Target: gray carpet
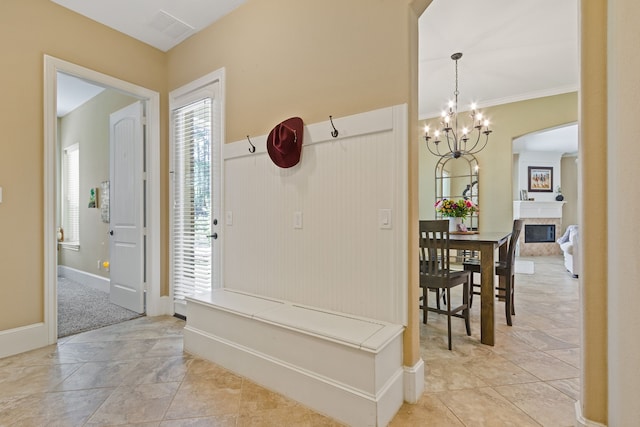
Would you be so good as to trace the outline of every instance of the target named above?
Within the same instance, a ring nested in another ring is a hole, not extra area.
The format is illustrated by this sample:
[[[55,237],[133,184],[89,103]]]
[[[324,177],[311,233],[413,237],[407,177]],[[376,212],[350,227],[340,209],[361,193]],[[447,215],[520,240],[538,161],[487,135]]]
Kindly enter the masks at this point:
[[[109,294],[62,277],[58,277],[58,338],[118,323],[143,316],[135,312],[131,311],[109,302]]]

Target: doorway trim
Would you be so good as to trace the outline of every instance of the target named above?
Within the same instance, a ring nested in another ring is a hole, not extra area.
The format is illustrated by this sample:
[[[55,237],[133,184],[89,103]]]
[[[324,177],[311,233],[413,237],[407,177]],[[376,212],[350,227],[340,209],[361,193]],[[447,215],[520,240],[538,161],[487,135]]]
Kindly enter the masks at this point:
[[[175,141],[173,115],[174,111],[178,106],[198,100],[208,96],[218,104],[217,114],[212,117],[212,155],[211,172],[213,180],[212,191],[217,199],[213,204],[212,215],[221,219],[224,202],[224,157],[223,153],[225,141],[225,89],[226,69],[222,67],[169,92],[169,143],[170,151],[169,158],[170,170],[174,169],[174,155]],[[224,227],[215,227],[215,231],[219,236],[217,250],[213,245],[211,289],[220,288],[224,282],[222,255],[224,243]],[[173,213],[173,207],[169,211],[170,234],[169,255],[169,277],[170,313],[186,317],[186,305],[181,309],[176,310],[174,282]],[[174,176],[170,181],[170,205],[173,206],[174,188]]]
[[[125,92],[146,102],[147,108],[147,134],[148,140],[146,152],[146,174],[147,186],[146,217],[147,253],[146,312],[148,316],[156,316],[169,313],[169,297],[161,297],[160,280],[161,265],[160,260],[161,251],[160,244],[161,233],[160,222],[160,96],[157,92],[57,58],[44,54],[44,162],[43,166],[44,192],[44,319],[48,345],[57,342],[57,255],[56,222],[56,202],[57,198],[56,179],[57,116],[56,112],[57,98],[57,73],[61,72]]]

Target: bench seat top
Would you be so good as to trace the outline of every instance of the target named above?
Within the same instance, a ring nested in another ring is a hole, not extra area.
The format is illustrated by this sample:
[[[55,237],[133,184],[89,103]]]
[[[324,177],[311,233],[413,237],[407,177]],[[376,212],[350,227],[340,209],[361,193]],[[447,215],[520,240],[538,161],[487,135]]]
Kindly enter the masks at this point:
[[[199,294],[186,300],[204,304],[240,315],[273,324],[304,333],[373,352],[377,352],[404,330],[403,326],[357,316],[299,304],[223,288]]]

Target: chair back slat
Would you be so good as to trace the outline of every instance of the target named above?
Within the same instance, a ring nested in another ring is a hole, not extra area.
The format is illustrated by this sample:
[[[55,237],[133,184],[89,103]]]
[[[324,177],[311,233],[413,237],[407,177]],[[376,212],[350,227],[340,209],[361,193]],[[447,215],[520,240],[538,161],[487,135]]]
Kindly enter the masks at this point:
[[[506,263],[509,270],[513,271],[515,267],[515,253],[521,231],[523,227],[523,219],[516,219],[513,223],[513,227],[508,246],[508,251]]]
[[[445,278],[449,276],[449,222],[446,220],[422,220],[419,225],[420,233],[420,269],[421,273],[431,276],[439,276]]]

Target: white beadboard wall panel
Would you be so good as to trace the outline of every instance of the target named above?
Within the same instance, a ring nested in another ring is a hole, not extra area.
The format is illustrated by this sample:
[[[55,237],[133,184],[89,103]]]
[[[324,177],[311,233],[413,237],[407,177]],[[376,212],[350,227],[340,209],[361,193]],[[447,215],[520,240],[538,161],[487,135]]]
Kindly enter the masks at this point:
[[[331,138],[329,121],[306,126],[301,162],[293,168],[280,169],[272,163],[265,149],[266,135],[250,139],[257,147],[256,153],[249,154],[247,140],[225,145],[224,210],[232,212],[233,224],[225,226],[223,245],[224,287],[400,324],[406,324],[407,262],[406,258],[407,156],[407,113],[404,105],[333,120],[340,134],[337,139]],[[379,209],[390,209],[392,213],[392,229],[380,229],[379,222]],[[294,212],[302,212],[303,229],[294,229]]]

